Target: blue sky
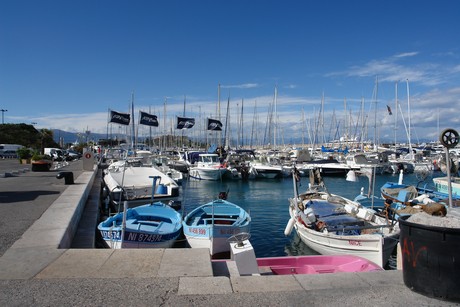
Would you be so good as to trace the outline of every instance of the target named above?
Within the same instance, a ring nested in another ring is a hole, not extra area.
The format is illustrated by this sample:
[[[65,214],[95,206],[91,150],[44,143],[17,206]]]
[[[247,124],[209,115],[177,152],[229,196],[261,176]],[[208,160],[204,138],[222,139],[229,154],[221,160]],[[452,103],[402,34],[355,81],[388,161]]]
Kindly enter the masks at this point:
[[[88,130],[103,133],[107,131],[107,109],[127,113],[133,91],[135,108],[159,115],[161,125],[154,133],[165,131],[163,117],[169,130],[177,114],[181,117],[186,100],[186,115],[203,122],[206,117],[216,118],[219,83],[222,115],[229,98],[232,135],[237,132],[237,119],[243,117],[245,137],[257,127],[261,139],[266,125],[267,113],[274,100],[274,88],[278,88],[277,109],[279,143],[292,143],[294,138],[303,137],[307,143],[312,136],[324,94],[324,133],[328,139],[348,132],[353,135],[361,124],[361,104],[363,100],[368,139],[394,140],[395,132],[399,141],[407,141],[403,119],[408,124],[408,105],[407,84],[409,84],[412,140],[424,139],[437,140],[440,131],[446,128],[460,129],[458,111],[460,104],[460,42],[458,38],[460,1],[180,1],[24,1],[0,1],[0,108],[8,111],[3,113],[5,123],[36,123],[36,127],[81,132]],[[395,112],[395,85],[398,80],[398,100],[403,112]],[[201,135],[202,125],[196,125],[188,134]],[[387,104],[393,109],[393,115],[387,114]],[[166,117],[163,111],[166,99]]]

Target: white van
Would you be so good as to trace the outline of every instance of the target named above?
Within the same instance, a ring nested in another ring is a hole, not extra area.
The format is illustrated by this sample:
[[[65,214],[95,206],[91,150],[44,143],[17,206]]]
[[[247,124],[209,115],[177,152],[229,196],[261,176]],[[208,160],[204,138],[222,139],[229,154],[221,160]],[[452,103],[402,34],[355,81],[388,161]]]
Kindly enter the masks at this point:
[[[60,161],[64,159],[64,154],[63,150],[62,150],[58,148],[44,148],[44,154],[49,156],[54,160]]]

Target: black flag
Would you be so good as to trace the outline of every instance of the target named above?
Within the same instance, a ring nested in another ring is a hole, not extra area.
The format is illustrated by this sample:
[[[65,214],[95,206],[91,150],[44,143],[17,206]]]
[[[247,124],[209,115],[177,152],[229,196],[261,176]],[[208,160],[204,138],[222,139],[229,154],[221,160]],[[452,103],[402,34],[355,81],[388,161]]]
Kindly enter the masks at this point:
[[[116,123],[123,125],[129,125],[130,121],[130,114],[126,113],[121,113],[114,111],[111,110],[110,113],[110,118],[109,122]]]
[[[222,125],[221,121],[213,119],[208,118],[207,129],[207,130],[222,131]]]
[[[177,129],[189,129],[193,127],[195,123],[195,119],[193,118],[177,117]]]
[[[391,115],[392,115],[392,112],[390,106],[387,105],[388,114]]]
[[[159,126],[157,116],[141,111],[140,110],[140,114],[139,119],[140,117],[139,123],[143,125],[158,127]]]

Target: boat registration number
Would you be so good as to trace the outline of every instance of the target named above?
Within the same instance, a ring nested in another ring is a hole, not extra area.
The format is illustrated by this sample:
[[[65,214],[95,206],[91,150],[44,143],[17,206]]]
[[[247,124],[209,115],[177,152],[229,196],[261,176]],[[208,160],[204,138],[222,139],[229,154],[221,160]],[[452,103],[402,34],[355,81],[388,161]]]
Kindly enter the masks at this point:
[[[190,233],[192,233],[202,235],[206,235],[206,229],[200,228],[189,227],[188,229]]]
[[[162,235],[154,234],[133,233],[132,233],[129,233],[128,236],[127,241],[147,242],[158,242],[162,240]]]
[[[120,240],[121,238],[121,232],[119,231],[101,231],[101,236],[102,234],[103,239],[108,240]]]

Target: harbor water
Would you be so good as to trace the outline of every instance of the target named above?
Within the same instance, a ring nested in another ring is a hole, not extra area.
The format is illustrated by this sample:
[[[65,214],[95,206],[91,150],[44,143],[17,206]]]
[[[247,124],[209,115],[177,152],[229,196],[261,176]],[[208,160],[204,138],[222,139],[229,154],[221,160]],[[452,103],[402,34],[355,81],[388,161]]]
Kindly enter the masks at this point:
[[[257,257],[273,257],[291,255],[305,255],[318,254],[302,243],[293,230],[290,236],[285,236],[284,231],[289,219],[288,207],[289,205],[288,198],[294,197],[293,178],[288,178],[251,180],[247,181],[235,180],[210,181],[189,179],[185,180],[182,185],[182,210],[184,215],[198,206],[214,199],[223,191],[228,192],[227,200],[240,206],[250,213],[252,220],[250,240],[254,248]],[[364,176],[359,176],[359,182],[352,182],[346,181],[345,177],[324,177],[323,179],[330,193],[353,199],[359,194],[362,187],[366,195],[368,191],[369,179]],[[400,175],[377,175],[375,179],[375,196],[380,197],[380,187],[386,182],[390,181],[397,182]],[[299,184],[299,194],[308,189],[309,177],[301,177]],[[407,184],[415,184],[419,181],[415,174],[405,174],[403,182]],[[432,186],[432,177],[427,177],[424,182]],[[434,172],[434,176],[443,175]]]

